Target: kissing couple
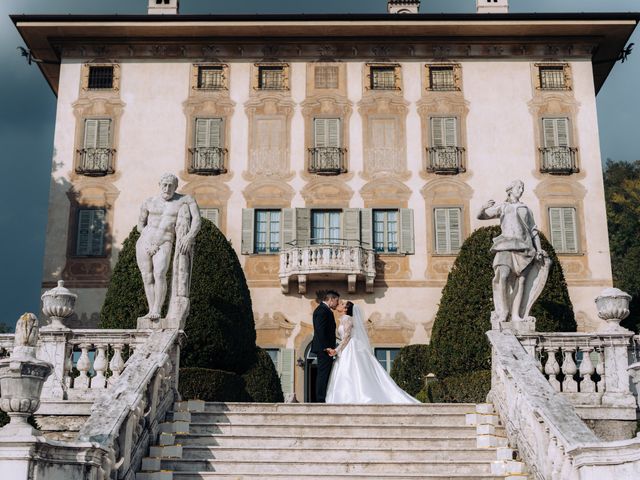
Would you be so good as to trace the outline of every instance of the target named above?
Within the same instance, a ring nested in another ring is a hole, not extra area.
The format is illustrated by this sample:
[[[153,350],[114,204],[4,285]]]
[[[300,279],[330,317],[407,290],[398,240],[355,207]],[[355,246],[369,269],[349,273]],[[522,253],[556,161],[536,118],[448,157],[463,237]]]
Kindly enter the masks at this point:
[[[358,306],[349,301],[340,300],[340,294],[330,289],[324,293],[321,303],[314,311],[313,316],[314,334],[311,351],[317,355],[318,367],[316,386],[316,401],[320,403],[361,404],[398,404],[421,403],[397,386],[397,385],[374,356],[364,324],[362,311]],[[336,348],[336,326],[334,310],[340,315],[340,325],[337,333],[342,341]]]

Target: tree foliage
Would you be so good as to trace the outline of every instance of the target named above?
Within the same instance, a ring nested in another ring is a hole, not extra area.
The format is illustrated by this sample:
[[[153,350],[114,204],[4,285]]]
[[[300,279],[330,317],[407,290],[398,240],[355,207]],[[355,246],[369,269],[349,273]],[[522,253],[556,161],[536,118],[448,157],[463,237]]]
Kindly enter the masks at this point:
[[[489,369],[491,350],[485,332],[491,329],[490,316],[493,309],[492,290],[493,266],[493,255],[490,251],[492,239],[500,234],[500,227],[492,226],[478,229],[465,241],[448,277],[434,323],[430,344],[432,365],[439,380],[464,373]],[[554,250],[547,240],[541,235],[542,246],[549,254],[553,262],[547,283],[531,312],[537,320],[536,327],[538,331],[575,331],[577,326],[562,269]]]
[[[640,332],[640,276],[638,272],[640,265],[640,161],[630,162],[615,162],[607,159],[604,174],[604,181],[610,248],[614,285],[632,295],[631,312],[630,316],[622,322],[622,326],[632,329],[636,332]]]

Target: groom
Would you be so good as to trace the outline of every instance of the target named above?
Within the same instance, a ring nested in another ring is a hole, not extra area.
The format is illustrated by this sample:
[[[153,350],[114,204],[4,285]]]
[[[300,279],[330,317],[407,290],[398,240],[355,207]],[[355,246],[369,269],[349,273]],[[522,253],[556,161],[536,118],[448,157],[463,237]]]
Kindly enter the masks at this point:
[[[339,302],[339,294],[333,290],[329,290],[324,294],[321,304],[314,310],[313,317],[314,336],[313,338],[311,352],[317,354],[318,370],[316,384],[316,402],[321,403],[325,403],[326,392],[335,354],[336,340],[336,325],[333,313]]]

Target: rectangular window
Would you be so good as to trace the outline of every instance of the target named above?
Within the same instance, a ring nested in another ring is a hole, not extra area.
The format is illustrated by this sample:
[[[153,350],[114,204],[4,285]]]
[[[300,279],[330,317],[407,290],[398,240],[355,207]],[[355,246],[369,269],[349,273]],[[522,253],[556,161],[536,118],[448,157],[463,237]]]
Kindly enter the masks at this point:
[[[315,89],[337,89],[338,87],[339,68],[336,66],[316,66],[315,69]]]
[[[216,208],[201,208],[199,209],[201,217],[210,221],[217,227],[219,226],[218,221],[219,223],[219,210]]]
[[[561,147],[567,147],[570,145],[569,132],[569,118],[543,118],[543,124],[544,147],[548,148]]]
[[[223,118],[196,118],[195,139],[195,148],[218,148],[222,147],[222,134]]]
[[[551,242],[557,253],[578,253],[577,231],[576,218],[576,212],[575,208],[569,207],[553,207],[549,209],[549,215],[551,238]]]
[[[457,90],[455,78],[454,67],[452,66],[429,66],[429,82],[430,90],[439,91],[448,91]]]
[[[273,362],[276,369],[279,373],[281,369],[279,365],[279,357],[280,349],[276,348],[265,348],[264,350],[266,351]]]
[[[278,253],[280,249],[281,214],[281,210],[255,210],[255,246],[254,251],[257,253],[263,253],[267,254]]]
[[[103,175],[113,172],[112,163],[112,159],[113,151],[111,147],[111,119],[85,119],[84,124],[84,130],[82,147],[79,151],[79,160],[76,168],[76,172],[89,175]]]
[[[317,211],[313,211],[311,221],[311,244],[340,244],[341,224],[341,212],[332,210],[330,211],[321,210]]]
[[[553,66],[550,65],[546,66],[539,66],[539,76],[540,88],[544,90],[562,90],[567,89],[567,85],[565,71],[565,67],[562,65]]]
[[[106,210],[102,209],[79,209],[77,219],[77,231],[75,255],[80,256],[100,256],[104,255],[104,245],[106,214]]]
[[[83,148],[87,149],[110,148],[110,139],[111,119],[85,119],[85,127],[83,143]]]
[[[460,250],[462,238],[461,223],[461,208],[434,208],[434,215],[435,245],[435,252],[438,254],[457,254]]]
[[[114,66],[89,66],[88,79],[87,85],[89,89],[112,89],[114,85]]]
[[[282,90],[286,89],[285,82],[284,66],[258,66],[258,88],[265,90]]]
[[[432,147],[454,147],[458,145],[457,136],[457,117],[433,117],[430,119],[431,127],[431,133]]]
[[[384,66],[372,66],[370,69],[370,77],[371,79],[370,88],[376,90],[381,90],[396,89],[396,68],[392,66],[388,67]]]
[[[331,147],[340,147],[340,118],[316,118],[314,121],[314,145],[316,148]]]
[[[198,66],[197,89],[225,89],[224,74],[224,70],[222,66]]]
[[[399,348],[374,348],[376,358],[387,372],[390,373],[392,368],[393,362],[397,356],[400,350]]]
[[[398,233],[399,229],[398,210],[373,210],[373,245],[376,252],[396,253],[398,250]]]

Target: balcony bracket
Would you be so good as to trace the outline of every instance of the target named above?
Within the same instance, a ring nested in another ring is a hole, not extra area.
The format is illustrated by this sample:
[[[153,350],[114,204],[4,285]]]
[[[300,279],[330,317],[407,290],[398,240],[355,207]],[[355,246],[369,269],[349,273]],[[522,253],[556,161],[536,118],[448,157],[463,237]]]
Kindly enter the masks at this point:
[[[348,292],[352,294],[356,293],[357,287],[357,275],[355,274],[350,274],[347,276],[348,286]]]
[[[301,294],[306,294],[307,288],[307,275],[298,275],[298,293]]]
[[[374,283],[375,277],[373,276],[367,276],[366,279],[366,293],[373,293],[374,291]]]
[[[286,293],[285,294],[289,293],[289,277],[280,277],[280,281],[281,289],[282,293]]]

